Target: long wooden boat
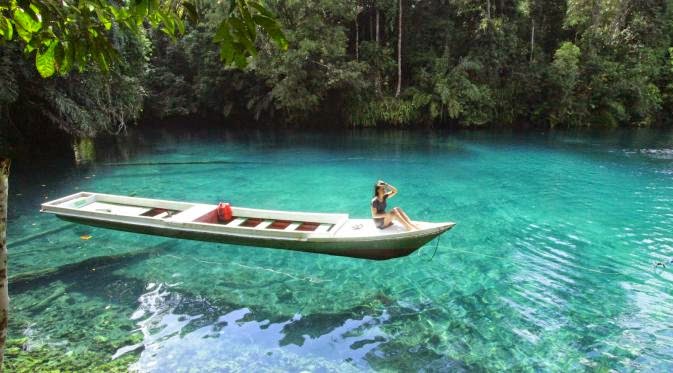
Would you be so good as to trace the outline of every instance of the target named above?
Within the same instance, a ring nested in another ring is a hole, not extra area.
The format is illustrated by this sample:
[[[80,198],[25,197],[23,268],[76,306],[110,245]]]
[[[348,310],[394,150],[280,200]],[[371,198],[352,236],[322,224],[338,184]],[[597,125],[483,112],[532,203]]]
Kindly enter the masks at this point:
[[[42,211],[55,214],[61,219],[93,226],[160,236],[242,245],[285,249],[371,259],[388,259],[407,255],[454,226],[453,222],[436,223],[424,222],[413,222],[421,228],[413,231],[407,231],[397,223],[385,229],[376,228],[372,219],[351,219],[348,214],[315,213],[253,209],[233,206],[228,208],[231,216],[222,217],[220,205],[180,202],[85,192],[81,192],[42,204]]]

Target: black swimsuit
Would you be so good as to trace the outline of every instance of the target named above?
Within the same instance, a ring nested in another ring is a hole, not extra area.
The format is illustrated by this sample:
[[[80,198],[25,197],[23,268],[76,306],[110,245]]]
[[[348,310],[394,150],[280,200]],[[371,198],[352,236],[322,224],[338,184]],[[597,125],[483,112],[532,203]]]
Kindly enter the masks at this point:
[[[387,206],[387,195],[385,195],[383,199],[383,201],[379,201],[378,196],[373,198],[371,206],[377,210],[375,211],[379,214],[385,213],[385,210]],[[381,229],[386,228],[391,225],[393,224],[391,222],[388,226],[384,226],[385,219],[383,218],[373,218],[374,221],[377,228]]]

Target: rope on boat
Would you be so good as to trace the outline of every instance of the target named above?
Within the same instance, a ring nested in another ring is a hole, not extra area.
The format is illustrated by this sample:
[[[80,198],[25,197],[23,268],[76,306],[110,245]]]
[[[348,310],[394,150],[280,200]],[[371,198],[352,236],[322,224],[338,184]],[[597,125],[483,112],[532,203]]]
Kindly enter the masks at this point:
[[[441,237],[441,236],[442,235],[438,236],[436,242],[435,249],[431,258],[430,259],[431,262],[434,257],[437,251]]]

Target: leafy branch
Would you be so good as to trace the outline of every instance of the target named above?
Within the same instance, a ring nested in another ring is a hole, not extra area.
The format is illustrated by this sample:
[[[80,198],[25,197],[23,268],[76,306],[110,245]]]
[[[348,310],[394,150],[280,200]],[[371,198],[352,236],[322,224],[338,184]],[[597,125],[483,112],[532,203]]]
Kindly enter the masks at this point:
[[[111,67],[120,57],[110,38],[112,28],[123,28],[137,35],[144,32],[146,26],[160,30],[174,39],[185,33],[185,22],[198,22],[199,16],[196,4],[188,0],[132,0],[119,2],[99,0],[0,0],[0,42],[18,42],[22,44],[24,53],[35,56],[35,67],[42,77],[49,77],[57,73],[65,75],[74,69],[83,72],[91,61],[104,72],[109,72]],[[288,44],[275,16],[258,1],[250,0],[230,0],[228,6],[228,15],[220,24],[214,41],[220,45],[222,62],[240,67],[247,65],[247,58],[256,55],[255,42],[258,28],[270,36],[280,49],[285,50]]]

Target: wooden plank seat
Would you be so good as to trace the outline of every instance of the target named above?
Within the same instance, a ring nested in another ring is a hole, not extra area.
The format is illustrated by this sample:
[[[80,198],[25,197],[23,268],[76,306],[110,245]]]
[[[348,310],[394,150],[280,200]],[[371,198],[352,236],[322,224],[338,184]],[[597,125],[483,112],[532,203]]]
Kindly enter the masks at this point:
[[[150,208],[139,206],[127,205],[123,204],[102,202],[95,201],[80,208],[80,210],[84,211],[99,212],[113,214],[123,215],[128,216],[140,216],[150,210]]]
[[[145,216],[159,219],[168,217],[179,212],[179,211],[160,208],[153,208],[148,211],[140,215],[141,216]]]
[[[284,229],[286,231],[293,231],[297,229],[303,222],[293,222]]]
[[[214,211],[213,206],[209,205],[195,205],[190,208],[186,210],[172,216],[171,220],[175,221],[186,222],[190,222],[195,221],[213,212]]]
[[[324,233],[328,232],[329,230],[332,226],[332,224],[321,224],[316,228],[315,232]]]
[[[274,222],[274,220],[270,220],[266,219],[268,220],[263,220],[261,223],[256,226],[255,225],[255,229],[265,229]]]
[[[237,227],[247,220],[248,220],[247,218],[239,217],[235,217],[234,219],[226,224],[225,225],[229,227]]]
[[[322,225],[318,223],[298,221],[264,219],[257,218],[239,217],[235,217],[226,223],[222,222],[222,224],[231,227],[243,227],[261,229],[273,229],[287,231],[315,231]],[[330,224],[323,224],[324,226],[318,231],[327,232],[332,225]]]

